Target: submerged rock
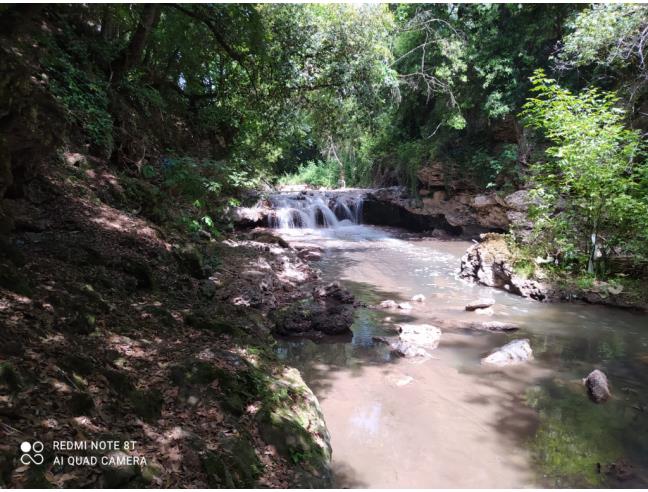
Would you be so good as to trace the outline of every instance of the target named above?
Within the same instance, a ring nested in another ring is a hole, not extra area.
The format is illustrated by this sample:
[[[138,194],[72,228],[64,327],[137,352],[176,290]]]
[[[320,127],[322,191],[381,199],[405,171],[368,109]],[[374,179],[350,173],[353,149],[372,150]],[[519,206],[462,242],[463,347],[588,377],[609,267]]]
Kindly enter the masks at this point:
[[[489,308],[495,304],[495,300],[491,298],[481,298],[471,302],[465,306],[465,311],[475,311],[479,309],[484,309]]]
[[[399,357],[413,358],[414,357],[430,357],[428,350],[432,350],[438,347],[441,336],[441,330],[435,326],[424,324],[405,324],[398,327],[399,333],[399,337],[373,337],[374,341],[388,345],[392,354]]]
[[[601,371],[595,368],[583,381],[586,387],[589,398],[595,403],[605,403],[611,396],[606,375]]]
[[[515,340],[501,347],[486,357],[481,360],[482,364],[492,365],[500,367],[518,364],[533,360],[533,353],[528,339],[518,339],[520,340]]]

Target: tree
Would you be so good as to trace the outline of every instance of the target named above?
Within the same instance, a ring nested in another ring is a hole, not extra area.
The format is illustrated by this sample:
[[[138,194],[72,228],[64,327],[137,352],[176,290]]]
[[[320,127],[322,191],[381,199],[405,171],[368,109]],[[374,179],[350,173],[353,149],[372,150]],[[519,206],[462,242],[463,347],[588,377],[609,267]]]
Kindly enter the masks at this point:
[[[535,96],[528,99],[522,114],[528,126],[542,130],[552,145],[545,151],[548,159],[534,164],[535,195],[541,203],[535,209],[536,228],[543,242],[552,253],[566,262],[574,262],[579,268],[587,264],[587,273],[605,274],[605,259],[614,253],[630,253],[645,258],[647,253],[648,229],[648,174],[645,162],[645,150],[639,131],[627,129],[624,124],[625,112],[618,107],[618,97],[613,93],[590,88],[575,94],[559,85],[538,69],[531,79]],[[600,259],[600,268],[595,268],[595,263]]]

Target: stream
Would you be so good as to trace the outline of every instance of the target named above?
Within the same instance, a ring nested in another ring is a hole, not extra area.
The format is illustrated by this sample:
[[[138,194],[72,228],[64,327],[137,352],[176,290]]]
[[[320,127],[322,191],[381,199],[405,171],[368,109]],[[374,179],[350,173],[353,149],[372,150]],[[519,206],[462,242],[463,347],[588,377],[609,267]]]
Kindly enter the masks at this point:
[[[316,198],[298,201],[286,196],[274,201],[279,211],[275,224],[286,241],[313,244],[323,249],[322,259],[314,263],[326,281],[338,281],[369,306],[386,299],[409,301],[413,295],[424,294],[425,303],[411,302],[412,310],[357,309],[351,341],[330,339],[317,343],[304,339],[280,341],[279,356],[299,369],[319,399],[332,438],[334,479],[336,487],[408,488],[637,487],[648,485],[648,318],[644,314],[592,305],[539,303],[495,289],[473,285],[457,278],[461,256],[471,243],[465,241],[433,239],[399,230],[359,224],[362,203],[356,196],[344,200],[348,212],[336,202]],[[394,335],[394,326],[400,322],[433,324],[439,320],[491,320],[517,323],[522,329],[512,333],[493,333],[444,328],[441,343],[429,359],[405,359],[392,356],[386,346],[372,341],[375,335]],[[529,363],[497,369],[481,366],[480,359],[497,347],[518,338],[529,338],[536,359]],[[589,401],[581,381],[594,367],[605,371],[610,381],[613,398],[600,406]],[[493,316],[464,311],[467,303],[481,297],[492,297],[496,302]]]

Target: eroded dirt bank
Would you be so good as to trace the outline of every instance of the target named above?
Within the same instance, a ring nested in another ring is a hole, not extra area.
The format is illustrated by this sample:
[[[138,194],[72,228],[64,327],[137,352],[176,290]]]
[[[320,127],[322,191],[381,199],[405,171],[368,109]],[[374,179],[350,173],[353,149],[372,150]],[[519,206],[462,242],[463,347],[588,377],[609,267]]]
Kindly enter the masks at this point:
[[[165,216],[165,203],[152,201],[144,182],[111,173],[110,169],[69,162],[26,184],[24,198],[3,201],[15,219],[15,232],[1,238],[0,295],[0,322],[2,326],[0,353],[0,485],[11,487],[253,487],[327,486],[330,482],[328,434],[318,402],[297,371],[276,360],[268,312],[304,296],[320,285],[315,272],[281,241],[266,233],[226,238],[190,237],[151,219]],[[105,440],[135,441],[135,448],[123,452],[147,460],[135,466],[70,466],[53,462],[56,455],[98,455],[107,453],[54,452],[52,441]],[[19,462],[21,441],[43,441],[45,462],[40,466],[25,466]]]

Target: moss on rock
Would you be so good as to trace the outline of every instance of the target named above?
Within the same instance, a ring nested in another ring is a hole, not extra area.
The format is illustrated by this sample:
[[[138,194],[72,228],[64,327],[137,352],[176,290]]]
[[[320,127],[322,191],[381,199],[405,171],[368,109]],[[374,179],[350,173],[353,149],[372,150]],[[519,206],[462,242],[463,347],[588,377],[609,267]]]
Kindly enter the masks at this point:
[[[206,452],[202,458],[203,467],[206,474],[209,486],[215,488],[249,488],[253,487],[262,470],[262,465],[256,454],[254,447],[248,440],[242,437],[230,437],[222,443],[219,452],[211,451]]]

